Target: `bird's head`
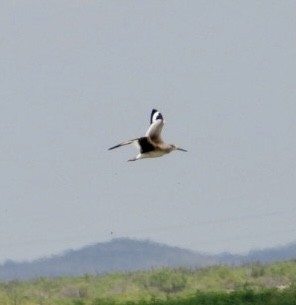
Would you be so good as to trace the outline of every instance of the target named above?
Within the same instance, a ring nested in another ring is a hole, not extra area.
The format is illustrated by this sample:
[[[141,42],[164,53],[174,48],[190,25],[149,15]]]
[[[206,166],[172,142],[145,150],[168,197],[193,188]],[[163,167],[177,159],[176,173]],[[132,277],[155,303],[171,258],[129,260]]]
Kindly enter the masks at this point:
[[[185,152],[186,152],[188,151],[184,149],[175,145],[176,144],[172,144],[170,145],[171,147],[171,151],[177,150]]]

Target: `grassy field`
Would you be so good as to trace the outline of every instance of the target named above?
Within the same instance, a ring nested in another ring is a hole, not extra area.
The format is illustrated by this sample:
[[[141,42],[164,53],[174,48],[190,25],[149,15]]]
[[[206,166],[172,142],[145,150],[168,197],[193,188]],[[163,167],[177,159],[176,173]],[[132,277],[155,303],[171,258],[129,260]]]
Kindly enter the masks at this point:
[[[143,272],[121,273],[115,273],[97,276],[87,274],[82,277],[56,278],[40,278],[29,281],[18,281],[0,282],[0,305],[51,305],[55,304],[64,305],[100,305],[123,304],[128,305],[141,304],[178,305],[216,304],[220,305],[229,304],[237,305],[242,304],[259,304],[296,305],[296,261],[290,261],[264,265],[256,264],[235,268],[220,266],[215,266],[197,270],[180,268],[176,269],[160,269]]]

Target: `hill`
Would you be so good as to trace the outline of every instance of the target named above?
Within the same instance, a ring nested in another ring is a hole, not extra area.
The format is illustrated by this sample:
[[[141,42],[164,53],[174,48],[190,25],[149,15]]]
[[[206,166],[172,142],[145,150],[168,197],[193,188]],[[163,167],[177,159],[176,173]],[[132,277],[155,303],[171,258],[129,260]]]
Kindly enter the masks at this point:
[[[246,255],[233,255],[229,253],[225,253],[220,255],[209,255],[199,253],[185,249],[170,246],[145,240],[145,241],[123,238],[119,239],[114,239],[110,242],[100,243],[84,247],[78,250],[69,250],[59,255],[40,259],[29,262],[18,262],[8,261],[0,266],[0,280],[23,279],[29,279],[43,277],[80,276],[86,274],[96,275],[113,272],[121,272],[143,270],[149,270],[153,268],[170,267],[188,267],[199,268],[211,265],[223,264],[232,265],[240,265],[252,262],[259,262],[264,263],[291,259],[296,258],[296,243],[277,248],[257,251],[253,251]]]
[[[230,253],[224,253],[217,256],[219,262],[224,264],[231,265],[239,265],[251,263],[256,262],[265,264],[280,261],[284,261],[294,259],[296,259],[296,242],[287,245],[270,248],[266,249],[256,250],[251,251],[245,255],[234,255]]]
[[[49,277],[64,276],[78,276],[87,273],[95,275],[110,272],[119,272],[142,270],[147,270],[153,268],[187,266],[201,267],[216,263],[211,256],[199,254],[189,250],[169,246],[149,241],[142,241],[124,238],[120,239],[114,239],[110,242],[100,243],[84,247],[78,250],[69,250],[60,255],[40,259],[29,262],[15,262],[9,261],[0,267],[0,280],[19,279],[28,279],[43,276]]]

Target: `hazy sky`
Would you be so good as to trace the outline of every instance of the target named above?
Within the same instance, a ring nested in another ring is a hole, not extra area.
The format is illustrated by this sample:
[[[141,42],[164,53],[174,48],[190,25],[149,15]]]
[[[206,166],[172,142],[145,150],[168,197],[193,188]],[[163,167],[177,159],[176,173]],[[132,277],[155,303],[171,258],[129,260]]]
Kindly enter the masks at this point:
[[[1,1],[0,8],[0,72],[0,261],[7,259],[30,259],[118,237],[127,237],[152,240],[199,251],[214,253],[225,251],[240,253],[256,248],[272,247],[296,240],[296,40],[296,1],[207,1],[108,1],[26,1]],[[132,146],[110,151],[106,149],[124,140],[143,135],[148,128],[151,108],[159,108],[166,120],[163,136],[166,141],[188,149],[189,153],[175,152],[162,158],[125,162],[138,153]]]

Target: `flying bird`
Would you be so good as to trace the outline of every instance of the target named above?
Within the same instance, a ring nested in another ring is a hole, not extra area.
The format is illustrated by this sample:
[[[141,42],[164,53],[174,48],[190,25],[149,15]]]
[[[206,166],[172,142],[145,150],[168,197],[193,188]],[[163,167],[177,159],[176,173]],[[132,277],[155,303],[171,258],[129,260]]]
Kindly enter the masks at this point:
[[[130,161],[134,161],[145,158],[151,158],[160,157],[169,153],[176,150],[186,152],[188,151],[173,144],[168,144],[163,141],[161,137],[161,132],[164,125],[164,120],[162,115],[157,109],[153,109],[151,113],[150,120],[150,125],[144,137],[137,138],[126,141],[114,146],[109,148],[111,150],[125,145],[134,144],[139,149],[140,153],[134,158],[127,160]]]

